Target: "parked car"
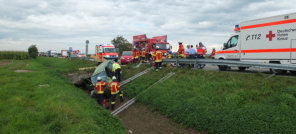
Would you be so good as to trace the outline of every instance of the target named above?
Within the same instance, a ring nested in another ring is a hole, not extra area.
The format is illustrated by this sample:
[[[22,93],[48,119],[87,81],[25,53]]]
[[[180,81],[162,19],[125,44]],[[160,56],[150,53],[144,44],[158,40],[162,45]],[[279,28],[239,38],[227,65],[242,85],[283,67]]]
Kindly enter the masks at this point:
[[[133,56],[132,51],[123,51],[120,59],[121,60],[121,64],[133,63]]]
[[[87,56],[85,54],[81,53],[77,54],[77,57],[80,58],[85,58]]]

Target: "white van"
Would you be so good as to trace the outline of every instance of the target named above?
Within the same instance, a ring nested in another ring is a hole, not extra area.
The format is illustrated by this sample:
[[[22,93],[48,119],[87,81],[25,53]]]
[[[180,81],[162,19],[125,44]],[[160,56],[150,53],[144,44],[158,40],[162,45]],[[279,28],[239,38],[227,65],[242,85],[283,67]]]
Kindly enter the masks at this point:
[[[217,59],[247,61],[266,63],[283,64],[296,64],[296,13],[292,13],[290,14],[282,15],[260,19],[253,20],[242,22],[235,27],[236,34],[229,39],[226,44],[225,42],[222,50],[217,52],[214,58]],[[219,66],[219,70],[226,70],[230,67],[226,66]],[[240,70],[245,70],[247,67],[239,67]]]

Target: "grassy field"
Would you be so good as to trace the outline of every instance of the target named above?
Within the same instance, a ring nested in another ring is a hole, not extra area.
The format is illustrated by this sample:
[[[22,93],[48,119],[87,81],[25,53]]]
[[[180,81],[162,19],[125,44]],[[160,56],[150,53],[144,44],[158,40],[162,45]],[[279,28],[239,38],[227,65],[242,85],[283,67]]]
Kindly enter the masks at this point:
[[[168,117],[185,126],[195,128],[201,131],[207,131],[213,133],[296,133],[296,84],[295,78],[290,78],[277,76],[270,78],[265,74],[253,74],[245,73],[223,72],[196,70],[183,70],[179,69],[173,71],[177,73],[169,79],[152,88],[148,91],[138,97],[138,101],[147,105],[153,110],[157,110]],[[144,90],[169,71],[163,70],[157,73],[153,72],[136,80],[124,87],[125,93],[128,97],[132,97]],[[144,84],[137,84],[139,83],[146,83]]]
[[[13,61],[12,64],[0,66],[0,133],[81,133],[126,133],[126,131],[120,122],[120,120],[111,116],[109,112],[98,105],[95,100],[91,98],[81,90],[72,85],[62,74],[77,71],[79,67],[95,66],[96,63],[88,61],[78,60],[72,60],[52,58],[44,58],[40,57],[35,60],[23,60]],[[13,72],[18,69],[26,69],[34,72],[19,73]]]
[[[0,59],[6,59],[19,60],[28,59],[29,57],[29,56],[28,52],[16,51],[0,51]]]

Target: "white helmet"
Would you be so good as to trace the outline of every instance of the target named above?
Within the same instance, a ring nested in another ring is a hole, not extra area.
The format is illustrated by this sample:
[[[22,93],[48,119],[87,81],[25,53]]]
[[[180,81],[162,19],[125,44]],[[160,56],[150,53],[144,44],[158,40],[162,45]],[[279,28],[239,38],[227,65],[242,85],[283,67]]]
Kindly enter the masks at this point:
[[[156,46],[156,49],[159,49],[159,46]]]
[[[113,75],[112,80],[116,80],[116,77],[114,76]]]
[[[97,80],[101,80],[101,77],[97,77]]]

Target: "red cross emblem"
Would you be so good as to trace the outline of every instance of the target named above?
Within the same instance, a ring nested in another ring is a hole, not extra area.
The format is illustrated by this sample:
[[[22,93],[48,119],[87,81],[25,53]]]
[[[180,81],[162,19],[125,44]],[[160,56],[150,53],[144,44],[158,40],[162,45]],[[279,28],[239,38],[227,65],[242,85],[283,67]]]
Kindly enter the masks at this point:
[[[273,41],[272,40],[275,36],[276,35],[271,32],[273,31],[269,31],[269,34],[266,34],[266,38],[269,38],[269,41]]]

